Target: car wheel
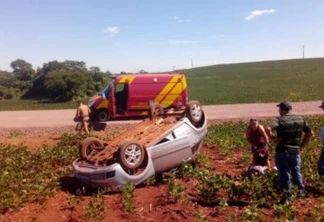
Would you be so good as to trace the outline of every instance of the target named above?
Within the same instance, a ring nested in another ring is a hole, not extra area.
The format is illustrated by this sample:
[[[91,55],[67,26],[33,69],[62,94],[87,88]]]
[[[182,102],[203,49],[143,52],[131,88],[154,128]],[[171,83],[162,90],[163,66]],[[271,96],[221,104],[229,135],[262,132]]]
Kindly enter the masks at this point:
[[[135,142],[129,141],[124,143],[120,146],[119,153],[119,157],[120,163],[124,169],[129,170],[133,170],[139,167],[143,162],[145,155],[145,150],[143,146]]]
[[[93,137],[89,137],[82,141],[79,147],[79,153],[81,158],[87,159],[88,157],[93,155],[100,151],[104,148],[104,145],[102,141],[97,138]]]
[[[97,120],[101,122],[104,122],[110,119],[110,117],[109,112],[105,109],[99,109],[97,112]]]
[[[164,114],[164,110],[162,106],[160,104],[154,103],[151,105],[150,106],[149,116],[151,120],[155,118],[163,115]]]
[[[198,101],[189,101],[186,108],[186,114],[191,123],[195,125],[199,123],[199,122],[202,118],[203,113],[201,105]]]

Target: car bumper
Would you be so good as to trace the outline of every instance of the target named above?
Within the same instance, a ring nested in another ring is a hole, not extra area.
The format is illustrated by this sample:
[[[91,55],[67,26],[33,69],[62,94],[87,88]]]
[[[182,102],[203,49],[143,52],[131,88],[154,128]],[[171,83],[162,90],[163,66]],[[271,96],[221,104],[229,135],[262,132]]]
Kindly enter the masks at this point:
[[[143,172],[135,175],[130,175],[124,171],[124,169],[117,163],[104,167],[100,166],[95,166],[87,164],[81,163],[80,159],[76,159],[72,164],[73,168],[73,176],[81,182],[91,187],[100,188],[109,188],[109,190],[114,192],[117,191],[121,191],[123,186],[128,182],[130,182],[137,185],[143,182],[155,174],[155,172],[152,163],[151,158],[148,158],[148,165]]]

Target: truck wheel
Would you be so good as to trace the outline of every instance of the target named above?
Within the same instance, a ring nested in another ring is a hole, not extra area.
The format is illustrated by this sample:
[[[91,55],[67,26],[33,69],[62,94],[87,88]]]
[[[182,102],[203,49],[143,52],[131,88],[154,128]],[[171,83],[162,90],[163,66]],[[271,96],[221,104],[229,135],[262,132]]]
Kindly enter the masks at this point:
[[[119,149],[119,157],[120,163],[125,170],[133,170],[139,167],[143,162],[145,155],[145,150],[143,146],[135,142],[129,141],[122,144]]]
[[[89,138],[84,139],[81,143],[79,147],[79,153],[81,158],[86,159],[88,158],[88,156],[92,155],[100,151],[104,148],[104,145],[102,141],[97,138],[93,137],[89,137]]]
[[[195,125],[199,123],[199,122],[202,118],[203,113],[201,105],[198,101],[189,101],[186,108],[186,115],[192,124]]]
[[[162,116],[164,114],[164,110],[162,106],[161,105],[157,103],[154,103],[151,105],[150,106],[149,116],[151,120],[155,118],[156,117]]]
[[[105,122],[105,121],[109,120],[110,116],[108,111],[105,109],[99,109],[97,112],[96,117],[97,115],[97,120],[101,122]]]

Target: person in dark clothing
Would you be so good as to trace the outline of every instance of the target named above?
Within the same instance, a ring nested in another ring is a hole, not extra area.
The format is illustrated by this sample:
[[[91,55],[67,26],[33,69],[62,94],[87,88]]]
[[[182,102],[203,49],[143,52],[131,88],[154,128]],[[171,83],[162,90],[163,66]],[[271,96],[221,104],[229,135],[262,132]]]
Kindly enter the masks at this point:
[[[303,117],[298,115],[291,114],[292,107],[290,103],[285,101],[277,105],[279,108],[279,112],[280,116],[275,119],[270,125],[267,129],[269,136],[270,140],[276,144],[275,155],[275,163],[278,170],[279,181],[281,190],[285,192],[285,196],[286,200],[290,201],[294,200],[291,191],[291,184],[290,177],[293,181],[298,187],[297,197],[304,197],[304,187],[303,180],[301,172],[301,162],[300,153],[303,148],[307,145],[313,133],[311,128]],[[276,136],[272,135],[272,131],[276,131]]]

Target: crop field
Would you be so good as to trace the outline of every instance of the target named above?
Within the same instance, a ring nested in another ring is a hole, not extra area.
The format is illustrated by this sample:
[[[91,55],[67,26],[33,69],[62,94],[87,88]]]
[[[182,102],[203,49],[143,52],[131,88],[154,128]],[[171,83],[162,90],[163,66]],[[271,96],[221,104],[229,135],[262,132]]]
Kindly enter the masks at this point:
[[[244,63],[238,64],[219,65],[183,70],[187,77],[190,99],[198,100],[203,104],[224,104],[247,103],[258,103],[275,102],[284,100],[295,101],[302,101],[323,100],[323,95],[322,91],[324,79],[324,59],[297,59],[295,60],[269,61],[265,62]]]
[[[250,149],[244,137],[247,122],[232,122],[209,126],[206,144],[201,152],[193,162],[186,163],[164,175],[161,181],[151,177],[143,186],[135,189],[133,185],[127,184],[121,193],[111,193],[107,190],[90,191],[75,181],[68,180],[71,173],[71,162],[78,157],[78,143],[86,137],[79,134],[67,133],[62,134],[59,143],[52,147],[44,146],[38,150],[31,152],[26,146],[0,144],[0,221],[44,221],[39,216],[40,212],[54,211],[66,218],[58,221],[123,221],[324,221],[324,178],[317,175],[316,163],[321,149],[321,145],[317,135],[324,122],[324,117],[313,116],[307,118],[316,135],[302,152],[302,171],[306,188],[306,197],[290,203],[282,203],[279,191],[276,171],[272,170],[263,175],[255,176],[251,179],[244,175],[251,160]],[[34,214],[29,212],[30,217],[26,217],[23,209],[28,209],[31,204],[39,206]],[[271,144],[272,162],[273,166],[274,145]],[[270,120],[263,120],[260,124],[267,125]],[[14,138],[21,135],[10,134]],[[52,206],[48,210],[47,205]],[[57,201],[53,204],[53,199]],[[19,216],[15,216],[17,211]]]

